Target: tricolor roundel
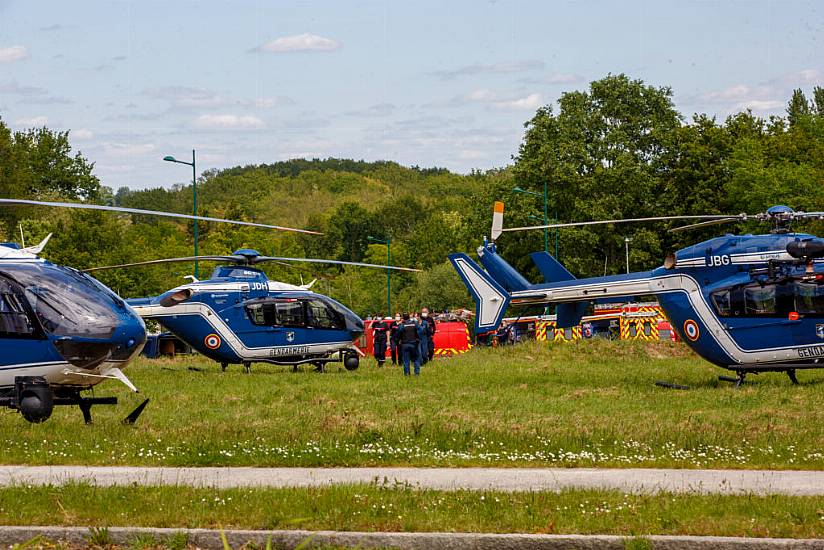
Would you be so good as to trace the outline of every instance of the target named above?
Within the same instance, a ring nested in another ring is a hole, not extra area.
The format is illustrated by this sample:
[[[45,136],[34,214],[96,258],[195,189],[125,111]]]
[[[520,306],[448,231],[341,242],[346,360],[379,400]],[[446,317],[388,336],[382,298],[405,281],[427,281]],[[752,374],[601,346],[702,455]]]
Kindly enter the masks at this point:
[[[213,333],[206,336],[204,340],[204,345],[209,349],[214,350],[219,348],[221,344],[221,338],[216,334]]]
[[[700,335],[700,331],[698,326],[696,322],[691,319],[687,319],[684,324],[684,333],[687,338],[691,341],[696,341]]]

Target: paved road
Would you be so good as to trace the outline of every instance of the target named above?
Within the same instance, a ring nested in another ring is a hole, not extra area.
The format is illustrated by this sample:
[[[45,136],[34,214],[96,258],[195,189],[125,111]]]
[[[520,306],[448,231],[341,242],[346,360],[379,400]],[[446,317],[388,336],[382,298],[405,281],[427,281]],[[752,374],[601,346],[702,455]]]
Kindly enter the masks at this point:
[[[0,466],[0,486],[27,484],[40,485],[82,481],[102,486],[135,484],[150,485],[181,485],[224,488],[235,487],[301,487],[359,483],[402,484],[417,488],[519,491],[556,491],[564,489],[606,489],[637,493],[665,492],[715,494],[748,494],[824,495],[824,471],[718,470],[554,468],[246,468],[97,467],[75,466]]]
[[[225,547],[221,536],[225,536],[230,547],[237,548],[253,544],[258,547],[271,546],[279,548],[314,548],[318,546],[336,546],[359,548],[395,548],[405,550],[453,550],[470,548],[474,550],[624,550],[628,546],[626,537],[603,535],[551,535],[423,532],[402,532],[272,531],[227,530],[109,527],[107,531],[112,542],[124,546],[132,546],[138,535],[151,536],[157,541],[167,540],[174,533],[185,533],[190,547],[219,550]],[[824,550],[824,540],[681,536],[653,536],[643,537],[657,550]],[[39,536],[53,541],[62,540],[80,547],[88,546],[89,529],[78,527],[26,527],[0,526],[0,546],[9,547],[15,544],[23,545]]]

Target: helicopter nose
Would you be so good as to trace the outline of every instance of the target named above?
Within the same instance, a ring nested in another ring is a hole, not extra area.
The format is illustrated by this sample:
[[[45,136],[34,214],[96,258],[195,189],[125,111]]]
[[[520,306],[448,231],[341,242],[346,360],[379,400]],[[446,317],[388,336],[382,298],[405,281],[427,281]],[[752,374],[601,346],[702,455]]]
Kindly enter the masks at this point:
[[[145,325],[140,317],[130,310],[123,315],[109,337],[88,337],[78,334],[66,335],[55,339],[54,344],[58,351],[71,365],[86,369],[93,369],[107,361],[127,361],[131,359],[141,351],[146,340]]]
[[[117,360],[127,360],[140,353],[146,341],[146,333],[144,321],[130,308],[129,314],[123,316],[122,320],[118,328],[115,332],[112,353],[112,359]]]

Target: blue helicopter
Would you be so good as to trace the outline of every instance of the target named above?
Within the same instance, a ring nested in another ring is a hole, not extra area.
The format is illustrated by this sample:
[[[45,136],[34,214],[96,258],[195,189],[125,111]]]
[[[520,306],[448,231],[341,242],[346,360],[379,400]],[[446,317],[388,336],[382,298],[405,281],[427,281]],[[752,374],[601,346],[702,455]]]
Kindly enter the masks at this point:
[[[181,262],[212,261],[230,264],[217,266],[208,280],[196,280],[172,289],[156,297],[126,300],[142,318],[157,321],[197,351],[220,364],[224,372],[229,364],[242,364],[248,373],[254,361],[291,366],[297,371],[299,365],[310,364],[321,372],[328,363],[339,362],[348,370],[358,369],[361,352],[353,342],[365,331],[363,321],[353,312],[330,297],[310,291],[315,280],[306,285],[295,285],[269,280],[264,272],[255,266],[265,262],[303,262],[337,265],[351,265],[386,270],[388,266],[358,262],[265,256],[253,249],[240,249],[229,255],[173,258],[87,269],[87,273],[107,269]],[[392,270],[414,272],[418,269],[391,266]]]
[[[117,404],[117,398],[89,396],[82,393],[108,378],[118,380],[137,393],[137,389],[121,370],[142,350],[146,340],[145,324],[139,315],[122,299],[90,275],[66,266],[57,265],[39,257],[51,235],[37,245],[28,248],[15,243],[0,243],[0,406],[18,410],[28,422],[43,422],[50,417],[55,405],[78,405],[87,424],[91,422],[91,406],[102,404]],[[257,223],[89,204],[50,202],[0,198],[0,205],[21,206],[44,206],[101,210],[228,223],[307,233],[315,232]],[[123,421],[133,424],[149,402],[147,398]]]
[[[721,377],[740,385],[748,373],[785,372],[793,383],[798,383],[795,370],[824,368],[824,267],[824,240],[809,234],[791,232],[790,225],[794,220],[824,219],[824,212],[797,212],[786,206],[775,206],[761,214],[682,216],[595,221],[503,228],[503,203],[495,203],[490,243],[486,238],[477,253],[484,270],[464,253],[452,254],[450,260],[475,300],[477,305],[476,332],[481,333],[497,329],[508,306],[556,305],[557,327],[570,327],[578,324],[590,305],[599,300],[639,296],[656,296],[679,336],[699,355],[715,365],[735,372],[736,378]],[[577,279],[547,252],[534,252],[530,257],[544,278],[544,284],[531,284],[498,254],[495,242],[502,232],[599,224],[654,221],[697,218],[703,221],[671,230],[677,231],[723,223],[754,220],[773,223],[769,235],[726,235],[684,248],[667,257],[662,266],[650,271],[611,276]]]
[[[27,421],[35,423],[48,420],[55,405],[79,405],[87,423],[91,421],[91,406],[97,404],[116,404],[116,398],[84,396],[80,393],[106,379],[117,379],[137,393],[137,389],[120,370],[141,351],[146,339],[145,326],[140,317],[112,291],[90,276],[71,268],[50,263],[38,256],[49,240],[50,234],[38,246],[22,248],[16,243],[0,243],[0,405],[18,410]],[[146,405],[147,399],[126,419],[133,424]]]

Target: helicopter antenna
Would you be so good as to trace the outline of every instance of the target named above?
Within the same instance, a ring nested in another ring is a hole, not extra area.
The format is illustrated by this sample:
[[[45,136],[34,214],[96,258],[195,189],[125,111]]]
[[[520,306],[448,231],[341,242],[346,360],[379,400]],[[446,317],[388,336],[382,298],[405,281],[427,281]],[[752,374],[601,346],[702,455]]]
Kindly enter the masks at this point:
[[[185,219],[256,227],[307,234],[322,235],[323,233],[311,230],[291,228],[282,226],[209,217],[132,208],[98,205],[93,204],[41,201],[18,199],[0,199],[0,205],[19,205],[42,206],[106,211]]]
[[[21,238],[21,245],[24,249],[26,247],[25,244],[25,239],[22,226],[22,222],[21,224],[20,222],[19,227]]]
[[[52,233],[49,233],[38,245],[22,249],[22,251],[35,255],[39,255],[45,247],[48,242],[52,236]]]

